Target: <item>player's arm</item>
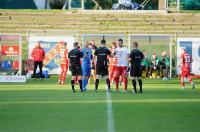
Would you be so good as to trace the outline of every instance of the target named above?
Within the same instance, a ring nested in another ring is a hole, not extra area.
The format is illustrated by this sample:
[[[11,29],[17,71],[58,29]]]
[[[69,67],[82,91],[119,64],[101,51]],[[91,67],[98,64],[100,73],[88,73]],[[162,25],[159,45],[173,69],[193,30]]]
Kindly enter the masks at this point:
[[[130,62],[130,60],[131,62],[134,57],[134,53],[132,51],[126,59]]]

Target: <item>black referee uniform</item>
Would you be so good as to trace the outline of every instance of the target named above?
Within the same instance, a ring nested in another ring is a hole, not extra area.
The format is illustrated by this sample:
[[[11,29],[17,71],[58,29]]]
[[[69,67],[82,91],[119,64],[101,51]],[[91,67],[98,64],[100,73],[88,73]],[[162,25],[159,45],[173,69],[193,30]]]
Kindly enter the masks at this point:
[[[83,53],[77,49],[73,49],[69,52],[68,57],[70,61],[70,68],[69,66],[72,76],[82,76],[82,70],[80,61],[83,56]],[[71,80],[72,88],[73,91],[75,91],[74,88],[75,80]],[[82,92],[82,80],[79,80],[80,89]]]
[[[142,82],[141,77],[142,71],[141,66],[141,62],[144,57],[143,53],[138,49],[135,49],[131,51],[130,56],[131,59],[130,64],[131,62],[130,76],[133,77],[132,83],[134,88],[135,93],[137,93],[136,83],[136,79],[135,81],[136,77],[137,77],[140,88],[140,93],[142,93]]]
[[[94,54],[97,58],[96,69],[96,73],[97,75],[101,75],[102,77],[107,76],[108,76],[108,60],[107,56],[110,56],[111,54],[110,50],[108,48],[104,47],[100,47],[96,49],[94,53]],[[99,80],[97,77],[95,84],[95,88],[96,92],[98,90]],[[107,87],[108,85],[108,89],[110,92],[110,81],[108,77],[106,80]]]

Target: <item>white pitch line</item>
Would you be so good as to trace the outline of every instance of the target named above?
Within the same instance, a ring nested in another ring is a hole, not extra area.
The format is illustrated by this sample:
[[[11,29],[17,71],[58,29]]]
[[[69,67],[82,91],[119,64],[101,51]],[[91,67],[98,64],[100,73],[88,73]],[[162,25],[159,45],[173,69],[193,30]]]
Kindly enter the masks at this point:
[[[112,105],[112,101],[111,96],[109,92],[106,93],[107,101],[107,122],[108,132],[115,132],[114,120],[113,115]]]

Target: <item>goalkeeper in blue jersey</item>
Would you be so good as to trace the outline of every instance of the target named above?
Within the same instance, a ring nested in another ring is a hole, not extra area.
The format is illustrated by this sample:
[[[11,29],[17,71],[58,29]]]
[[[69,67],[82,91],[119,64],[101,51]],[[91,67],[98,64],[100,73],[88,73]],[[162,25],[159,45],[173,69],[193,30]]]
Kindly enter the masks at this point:
[[[89,44],[87,41],[84,45],[83,49],[82,50],[83,54],[82,65],[82,77],[83,75],[82,80],[82,86],[84,91],[88,90],[87,89],[88,80],[89,80],[91,73],[91,66],[92,54],[92,50],[93,49],[89,48]]]

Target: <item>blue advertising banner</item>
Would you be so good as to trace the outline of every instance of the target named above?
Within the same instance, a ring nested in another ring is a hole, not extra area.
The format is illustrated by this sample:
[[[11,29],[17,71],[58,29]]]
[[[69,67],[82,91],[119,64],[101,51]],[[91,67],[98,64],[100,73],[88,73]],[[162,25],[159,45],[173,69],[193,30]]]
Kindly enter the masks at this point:
[[[59,74],[60,72],[60,63],[59,54],[59,50],[61,46],[60,42],[66,42],[67,44],[68,50],[71,50],[73,47],[73,43],[75,42],[75,38],[72,36],[68,36],[64,37],[60,36],[56,37],[44,36],[45,37],[37,36],[30,36],[29,38],[28,55],[28,59],[32,59],[31,54],[31,53],[34,48],[36,44],[36,42],[38,42],[42,45],[41,46],[45,51],[45,58],[43,63],[45,68],[48,70],[49,74]]]

